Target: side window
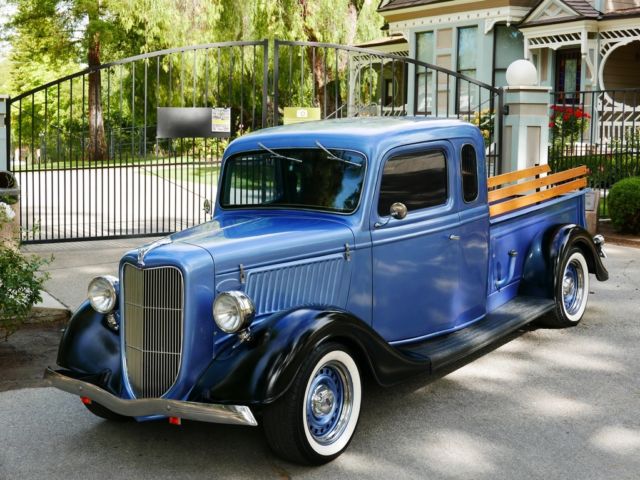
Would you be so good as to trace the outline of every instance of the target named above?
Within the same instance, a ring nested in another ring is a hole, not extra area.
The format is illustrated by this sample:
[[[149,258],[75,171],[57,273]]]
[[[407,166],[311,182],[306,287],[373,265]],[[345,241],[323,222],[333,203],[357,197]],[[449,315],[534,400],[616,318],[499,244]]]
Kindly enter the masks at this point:
[[[475,148],[472,146],[467,144],[462,147],[461,156],[461,169],[463,193],[464,202],[472,202],[478,197],[478,181],[477,158]]]
[[[441,151],[430,151],[397,156],[389,159],[385,165],[382,177],[378,209],[379,216],[388,216],[392,203],[399,202],[405,204],[409,212],[446,203],[447,197],[447,175],[445,154]]]

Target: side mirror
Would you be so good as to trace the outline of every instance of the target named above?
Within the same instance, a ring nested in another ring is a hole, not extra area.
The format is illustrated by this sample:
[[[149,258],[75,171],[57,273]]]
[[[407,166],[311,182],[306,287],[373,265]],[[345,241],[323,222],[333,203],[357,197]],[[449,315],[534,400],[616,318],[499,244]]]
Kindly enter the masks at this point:
[[[408,211],[406,205],[400,202],[396,202],[391,205],[390,209],[390,213],[391,217],[396,218],[394,219],[400,220],[404,219],[407,215]]]

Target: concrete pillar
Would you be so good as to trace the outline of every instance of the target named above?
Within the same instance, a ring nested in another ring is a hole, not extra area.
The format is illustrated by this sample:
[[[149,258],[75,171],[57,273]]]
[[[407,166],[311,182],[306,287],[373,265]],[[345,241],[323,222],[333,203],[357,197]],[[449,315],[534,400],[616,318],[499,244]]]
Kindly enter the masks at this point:
[[[531,167],[535,165],[548,163],[549,126],[549,111],[550,87],[528,86],[510,86],[505,88],[504,99],[504,104],[508,113],[503,118],[503,141],[502,169],[503,173]]]
[[[8,120],[7,103],[9,96],[7,95],[0,94],[0,170],[8,170],[8,160],[9,162],[8,154],[9,148],[8,144],[9,138],[9,133],[7,129]]]

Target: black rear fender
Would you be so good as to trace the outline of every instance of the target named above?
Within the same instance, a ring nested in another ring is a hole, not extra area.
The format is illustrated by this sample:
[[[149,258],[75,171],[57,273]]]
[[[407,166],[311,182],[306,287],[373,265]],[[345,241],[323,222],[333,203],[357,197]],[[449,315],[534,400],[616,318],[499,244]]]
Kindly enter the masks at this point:
[[[594,273],[599,282],[608,280],[608,273],[602,262],[599,252],[599,247],[595,244],[591,235],[581,226],[573,224],[563,224],[554,226],[538,234],[534,239],[525,260],[522,279],[519,290],[519,294],[553,299],[555,290],[556,273],[567,251],[574,247],[580,248],[585,256],[590,273]]]

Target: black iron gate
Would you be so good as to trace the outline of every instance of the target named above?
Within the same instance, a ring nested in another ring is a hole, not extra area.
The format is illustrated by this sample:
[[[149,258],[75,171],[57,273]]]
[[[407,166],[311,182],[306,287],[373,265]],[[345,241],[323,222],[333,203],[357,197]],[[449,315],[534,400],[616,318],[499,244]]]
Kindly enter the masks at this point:
[[[320,118],[421,115],[460,118],[479,125],[485,137],[490,175],[496,173],[500,159],[501,91],[461,74],[401,56],[334,44],[275,41],[271,56],[267,40],[248,42],[227,42],[159,51],[107,64],[56,80],[9,100],[10,166],[22,186],[21,221],[24,242],[37,242],[161,235],[204,222],[214,198],[222,153],[229,140],[238,135],[288,121],[288,111],[308,111]],[[157,138],[158,107],[211,107],[232,108],[232,132],[229,138]]]
[[[267,116],[266,105],[268,78],[268,47],[266,41],[253,42],[230,42],[159,51],[118,61],[62,78],[15,97],[10,102],[11,132],[10,167],[22,187],[21,221],[24,242],[37,242],[167,234],[202,222],[207,218],[203,206],[213,198],[220,158],[228,140],[215,138],[156,139],[157,107],[231,107],[235,111],[234,126],[238,134],[265,127]]]

